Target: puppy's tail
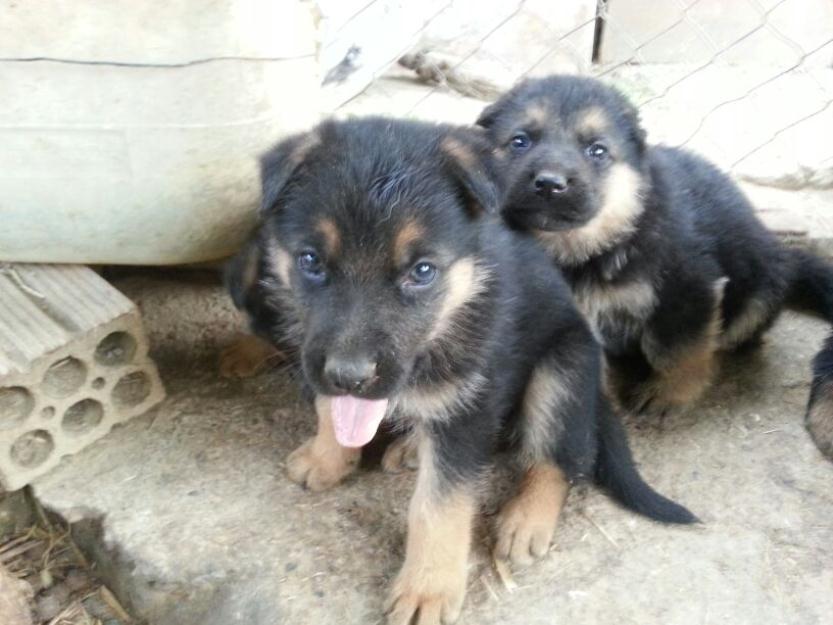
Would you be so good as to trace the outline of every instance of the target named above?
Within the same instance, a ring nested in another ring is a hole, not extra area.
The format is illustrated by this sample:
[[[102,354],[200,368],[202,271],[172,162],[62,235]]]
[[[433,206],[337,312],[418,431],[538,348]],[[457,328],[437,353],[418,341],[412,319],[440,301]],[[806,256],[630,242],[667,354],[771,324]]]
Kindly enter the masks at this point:
[[[822,318],[833,324],[833,264],[803,250],[796,249],[790,251],[793,260],[791,278],[786,302],[788,307],[805,312],[809,312]],[[805,419],[806,425],[815,443],[826,456],[833,459],[833,334],[832,332],[813,361],[813,381]]]
[[[602,405],[599,414],[599,445],[595,476],[596,482],[608,490],[613,497],[626,508],[652,519],[667,523],[690,524],[700,520],[684,507],[656,492],[643,480],[634,463],[623,426],[607,405]]]

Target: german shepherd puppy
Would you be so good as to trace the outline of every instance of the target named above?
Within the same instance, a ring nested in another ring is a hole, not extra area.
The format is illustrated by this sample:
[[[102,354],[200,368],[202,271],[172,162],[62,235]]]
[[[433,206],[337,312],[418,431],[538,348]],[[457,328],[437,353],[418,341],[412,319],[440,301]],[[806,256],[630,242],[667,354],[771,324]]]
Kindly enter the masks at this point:
[[[635,108],[619,92],[592,78],[558,76],[523,82],[483,111],[477,123],[488,130],[506,192],[502,213],[512,227],[533,233],[564,273],[579,304],[604,346],[615,392],[629,409],[664,409],[694,401],[714,377],[717,352],[756,345],[784,307],[807,310],[833,322],[833,266],[803,251],[786,248],[756,217],[749,202],[729,177],[701,158],[680,149],[648,145]],[[833,335],[815,360],[813,384],[806,421],[820,449],[833,455]]]
[[[418,442],[419,472],[409,511],[406,557],[389,599],[390,623],[404,625],[416,617],[425,625],[456,620],[463,602],[468,555],[479,484],[503,435],[513,438],[526,473],[515,496],[504,506],[497,524],[497,555],[522,564],[547,551],[569,484],[586,476],[606,488],[623,506],[660,521],[686,523],[696,520],[688,510],[652,491],[636,472],[623,430],[600,392],[600,350],[561,277],[534,240],[509,231],[496,216],[498,197],[486,168],[489,145],[471,130],[378,118],[329,123],[281,143],[262,158],[263,202],[260,227],[232,266],[229,281],[233,297],[253,317],[253,327],[276,344],[291,345],[315,402],[319,431],[288,457],[289,478],[313,490],[331,487],[355,470],[362,446],[371,441],[383,420],[413,431]]]

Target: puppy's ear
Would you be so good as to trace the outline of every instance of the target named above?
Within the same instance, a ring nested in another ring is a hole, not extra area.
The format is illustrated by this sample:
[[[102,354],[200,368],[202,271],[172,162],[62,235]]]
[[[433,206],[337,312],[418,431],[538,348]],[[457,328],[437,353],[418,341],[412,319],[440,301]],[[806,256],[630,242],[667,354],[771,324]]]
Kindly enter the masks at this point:
[[[494,176],[490,145],[482,131],[476,129],[450,133],[441,141],[441,149],[451,176],[458,182],[461,196],[464,200],[469,214],[475,217],[484,213],[497,213],[500,207],[500,199]]]
[[[488,129],[491,128],[502,109],[502,101],[500,100],[488,106],[480,113],[475,125]]]
[[[261,214],[265,213],[273,208],[293,176],[303,163],[311,150],[320,143],[317,133],[313,131],[292,136],[281,142],[261,157],[260,164],[262,189]]]
[[[628,137],[636,147],[640,157],[644,153],[647,143],[647,134],[642,125],[641,121],[641,117],[638,109],[625,94],[619,91],[622,103],[622,107],[624,111],[625,122],[628,130],[627,133]]]
[[[248,297],[257,288],[261,275],[262,251],[256,230],[247,240],[237,254],[227,262],[224,272],[224,283],[231,296],[236,307],[241,310],[245,310]]]
[[[640,156],[644,154],[647,144],[647,134],[641,123],[641,119],[637,109],[633,107],[632,114],[631,137],[638,149]]]

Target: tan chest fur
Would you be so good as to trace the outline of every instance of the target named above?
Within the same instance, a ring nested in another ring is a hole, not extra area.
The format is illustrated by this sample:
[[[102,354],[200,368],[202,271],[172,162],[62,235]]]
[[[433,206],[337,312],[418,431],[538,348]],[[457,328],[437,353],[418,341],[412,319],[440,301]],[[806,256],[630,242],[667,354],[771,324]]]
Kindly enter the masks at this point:
[[[652,284],[644,280],[635,280],[622,283],[611,282],[607,283],[588,282],[578,285],[573,292],[578,307],[590,324],[598,339],[604,343],[604,336],[610,333],[620,336],[631,336],[639,334],[643,325],[656,307],[657,301],[655,290]]]

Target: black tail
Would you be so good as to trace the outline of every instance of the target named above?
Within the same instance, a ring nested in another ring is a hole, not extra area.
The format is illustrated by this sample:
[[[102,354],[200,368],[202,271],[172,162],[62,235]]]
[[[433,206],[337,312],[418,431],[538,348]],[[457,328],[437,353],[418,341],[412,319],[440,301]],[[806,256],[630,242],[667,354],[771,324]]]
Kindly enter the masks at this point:
[[[596,482],[608,490],[613,497],[625,507],[652,519],[668,523],[690,524],[700,521],[689,510],[656,492],[642,479],[635,466],[623,426],[607,406],[602,406],[599,412],[599,445],[595,476]]]
[[[815,314],[833,324],[833,264],[802,250],[792,250],[793,266],[786,305],[792,308]],[[816,356],[813,363],[813,380],[806,415],[806,425],[817,446],[824,454],[833,460],[833,333],[825,341],[821,350]]]

